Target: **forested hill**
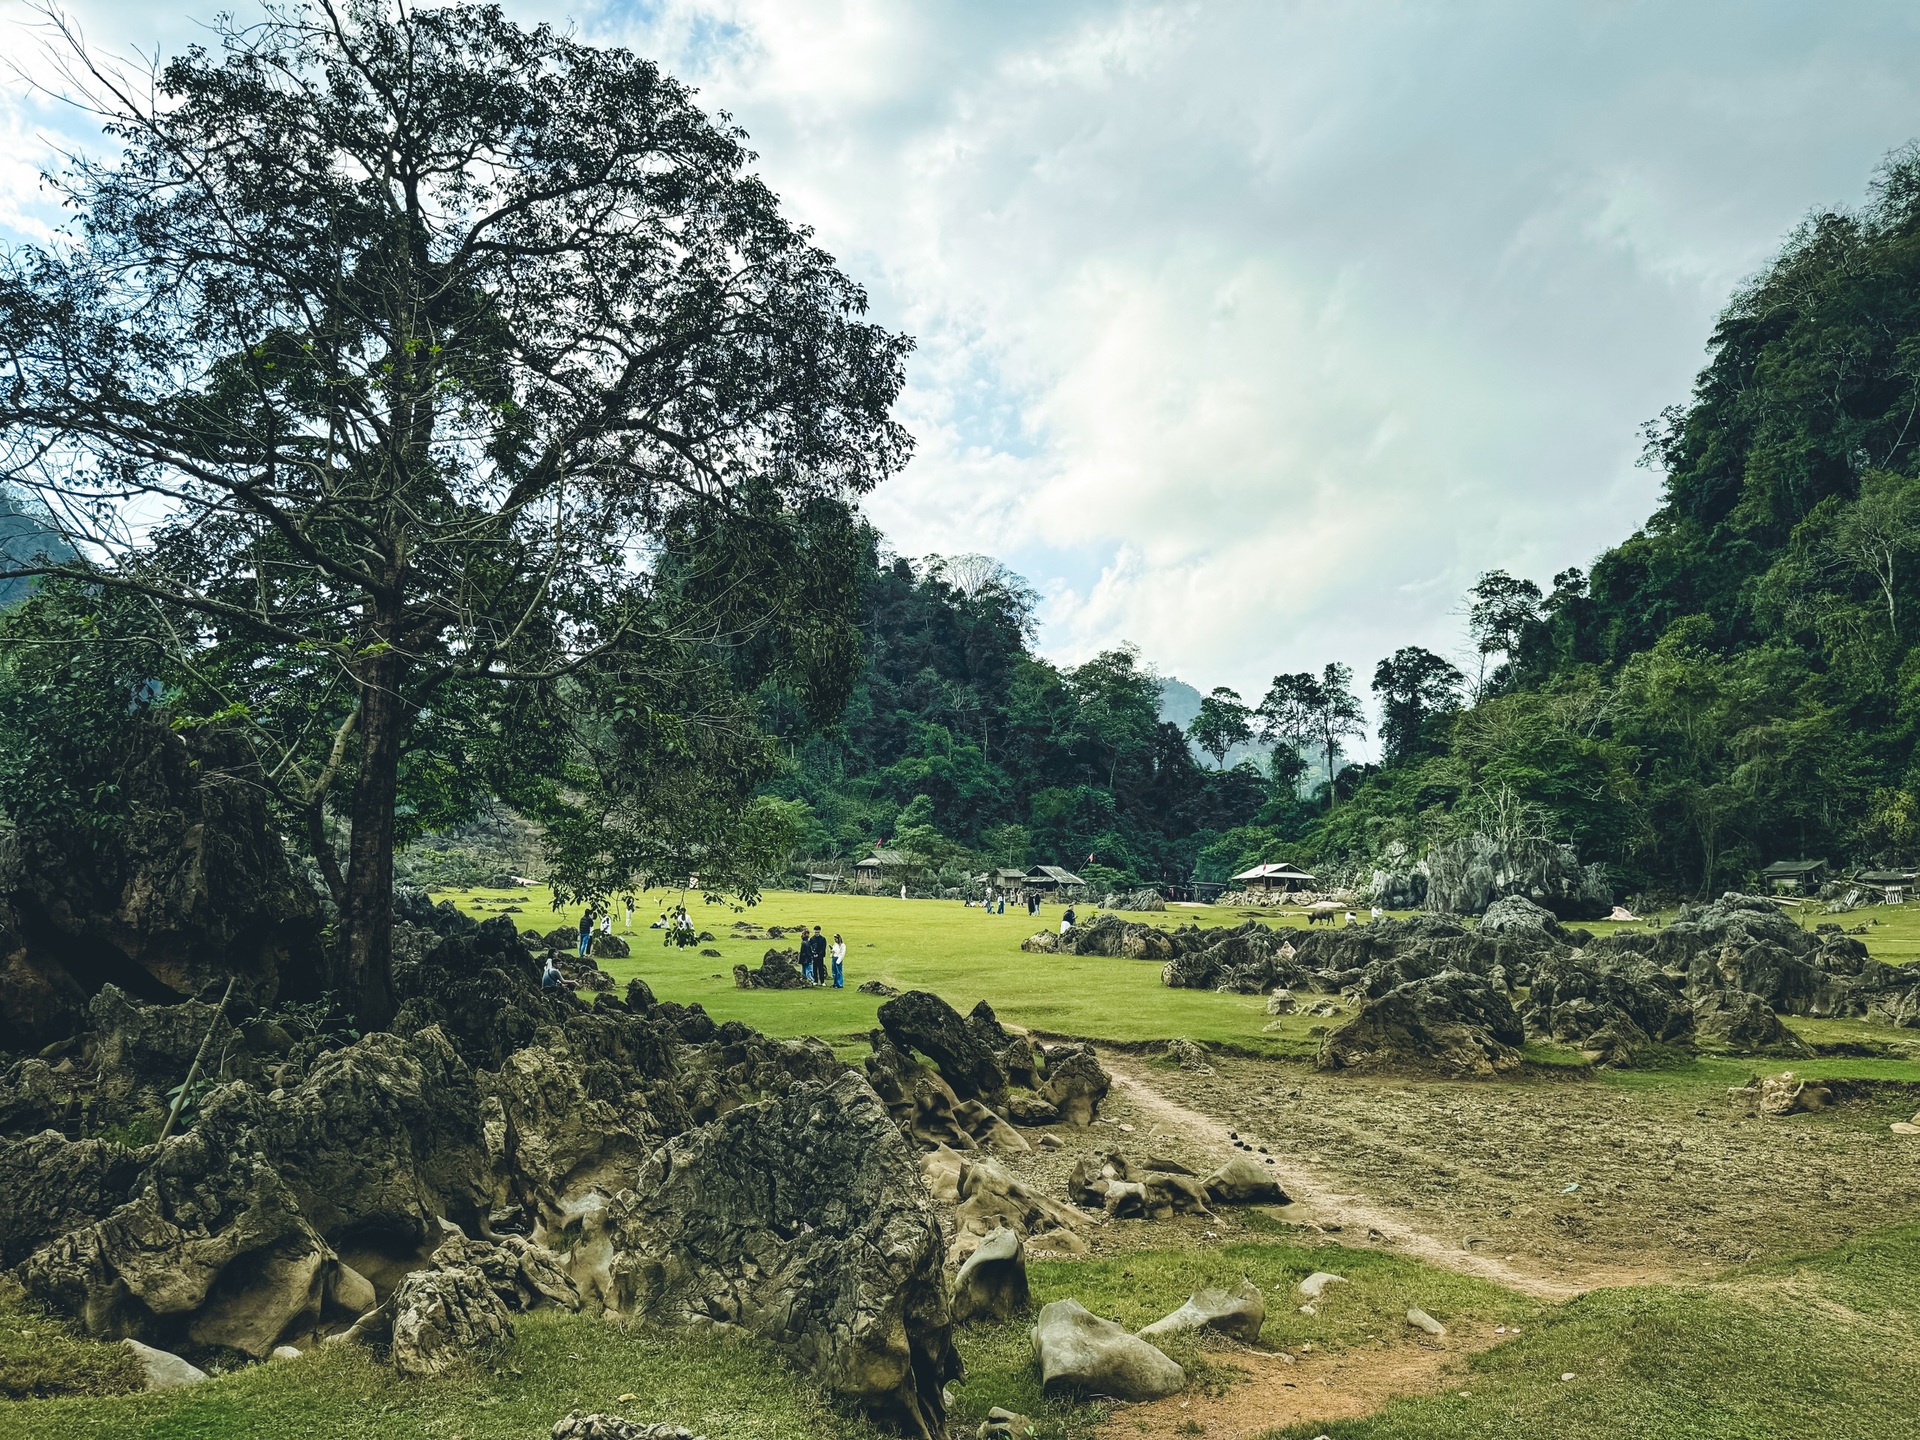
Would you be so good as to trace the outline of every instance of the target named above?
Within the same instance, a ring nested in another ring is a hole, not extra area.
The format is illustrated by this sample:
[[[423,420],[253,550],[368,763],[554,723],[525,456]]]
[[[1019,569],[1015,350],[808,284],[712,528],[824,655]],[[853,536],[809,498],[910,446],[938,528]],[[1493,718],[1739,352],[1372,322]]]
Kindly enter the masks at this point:
[[[1908,150],[1888,161],[1862,211],[1811,217],[1720,316],[1692,396],[1648,425],[1648,461],[1665,471],[1664,502],[1635,535],[1545,586],[1494,571],[1468,597],[1483,669],[1466,677],[1438,657],[1409,647],[1382,661],[1372,680],[1387,715],[1384,765],[1347,767],[1334,787],[1303,798],[1247,765],[1221,772],[1195,759],[1176,726],[1160,723],[1154,679],[1130,650],[1061,670],[1030,652],[1031,596],[1016,578],[976,558],[929,568],[876,559],[866,591],[869,660],[839,734],[800,743],[780,793],[807,804],[808,850],[854,857],[879,838],[960,858],[1060,861],[1150,880],[1216,879],[1256,859],[1292,858],[1357,871],[1385,854],[1414,854],[1463,831],[1555,838],[1608,865],[1622,892],[1703,893],[1746,881],[1759,866],[1784,856],[1889,863],[1913,861],[1920,832],[1914,747],[1920,708],[1920,191],[1920,157]],[[1304,674],[1238,712],[1297,775],[1314,748],[1281,722]]]
[[[1112,650],[1076,667],[1057,667],[1031,650],[1033,594],[1018,577],[977,555],[924,563],[882,557],[874,535],[863,597],[867,658],[840,727],[826,735],[804,736],[799,716],[771,697],[777,725],[790,733],[794,763],[773,792],[799,804],[805,856],[856,861],[882,840],[956,873],[978,864],[1064,863],[1099,885],[1187,882],[1203,845],[1224,831],[1260,820],[1276,822],[1300,807],[1290,793],[1274,803],[1262,776],[1252,766],[1222,771],[1197,764],[1181,728],[1160,718],[1160,683],[1131,649]]]

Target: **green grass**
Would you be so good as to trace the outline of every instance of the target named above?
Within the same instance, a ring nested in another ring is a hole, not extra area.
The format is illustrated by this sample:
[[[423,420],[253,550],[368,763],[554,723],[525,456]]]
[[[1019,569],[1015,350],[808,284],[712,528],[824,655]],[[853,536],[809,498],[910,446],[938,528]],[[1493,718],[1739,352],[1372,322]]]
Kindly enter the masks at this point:
[[[648,1335],[596,1318],[536,1311],[519,1319],[518,1334],[477,1369],[427,1382],[406,1382],[358,1346],[325,1347],[292,1362],[250,1366],[185,1390],[108,1398],[25,1401],[0,1405],[0,1440],[545,1440],[555,1421],[574,1409],[615,1413],[637,1421],[671,1421],[715,1437],[820,1437],[824,1440],[874,1440],[870,1425],[829,1408],[813,1385],[757,1345]],[[126,1353],[116,1346],[80,1345],[85,1351]],[[0,1327],[13,1326],[18,1316],[0,1312]]]
[[[1264,998],[1168,989],[1160,984],[1161,962],[1024,953],[1020,941],[1041,928],[1057,930],[1064,906],[1046,906],[1036,919],[1013,907],[1002,917],[952,901],[768,892],[750,909],[689,899],[696,927],[713,933],[719,958],[661,945],[661,932],[639,928],[681,897],[655,891],[636,906],[634,934],[615,929],[633,947],[632,959],[600,962],[619,981],[640,975],[660,998],[702,1005],[718,1020],[737,1019],[776,1036],[817,1035],[830,1041],[861,1041],[874,1026],[879,999],[856,992],[858,984],[876,978],[901,989],[930,989],[964,1011],[984,997],[1003,1018],[1026,1027],[1123,1043],[1183,1037],[1240,1046],[1253,1053],[1279,1056],[1311,1052],[1306,1031],[1324,1022],[1296,1016],[1281,1032],[1265,1033]],[[769,946],[792,948],[794,939],[745,941],[732,938],[731,925],[739,918],[767,928],[818,924],[843,935],[848,947],[845,990],[749,991],[734,987],[732,965],[756,965]],[[552,911],[550,891],[533,886],[513,921],[543,932],[579,921],[579,907]],[[1165,924],[1237,925],[1254,912],[1206,907],[1135,917]],[[494,912],[504,892],[468,891],[447,893],[465,912],[484,917]],[[1304,916],[1274,922],[1304,927]]]
[[[1601,1290],[1575,1301],[1513,1341],[1474,1357],[1458,1392],[1395,1402],[1367,1419],[1298,1426],[1271,1433],[1292,1440],[1325,1434],[1340,1440],[1670,1440],[1879,1440],[1920,1434],[1920,1231],[1911,1228],[1864,1239],[1824,1253],[1747,1270],[1705,1285]]]

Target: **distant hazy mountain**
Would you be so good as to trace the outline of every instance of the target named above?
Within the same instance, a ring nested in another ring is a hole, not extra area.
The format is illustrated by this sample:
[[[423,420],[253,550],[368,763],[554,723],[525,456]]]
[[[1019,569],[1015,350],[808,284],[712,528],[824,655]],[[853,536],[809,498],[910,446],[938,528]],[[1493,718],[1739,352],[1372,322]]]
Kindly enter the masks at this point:
[[[1176,678],[1168,677],[1161,680],[1159,715],[1162,721],[1174,723],[1184,732],[1198,714],[1204,692]],[[1241,745],[1229,750],[1225,758],[1226,767],[1230,768],[1244,759],[1252,759],[1264,766],[1265,751],[1255,745]],[[1203,753],[1189,740],[1189,748],[1197,763],[1209,769],[1215,765],[1212,757]]]
[[[74,556],[71,547],[48,527],[47,521],[10,493],[0,488],[0,571],[14,565],[33,563],[44,556],[60,562]],[[34,585],[30,578],[0,578],[0,609],[26,598]]]

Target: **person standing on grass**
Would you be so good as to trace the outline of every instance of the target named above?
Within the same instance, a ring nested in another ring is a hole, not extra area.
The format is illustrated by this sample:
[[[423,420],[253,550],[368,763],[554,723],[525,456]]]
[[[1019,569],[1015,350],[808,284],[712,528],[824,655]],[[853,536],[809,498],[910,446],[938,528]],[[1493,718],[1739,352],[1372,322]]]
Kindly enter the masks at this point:
[[[816,925],[811,943],[812,949],[812,969],[816,986],[825,986],[827,982],[827,960],[828,944],[824,928]]]
[[[844,988],[844,962],[846,951],[846,946],[841,935],[837,932],[833,937],[831,953],[832,988]]]
[[[907,886],[903,882],[900,888],[900,899],[904,901],[908,898]]]
[[[632,933],[634,907],[633,898],[630,894],[624,899],[625,922],[625,932]]]
[[[810,985],[816,983],[813,970],[813,939],[810,927],[802,925],[799,949],[799,962],[803,977]]]
[[[584,911],[579,923],[579,956],[583,959],[588,957],[590,949],[593,924],[593,912],[590,908]]]

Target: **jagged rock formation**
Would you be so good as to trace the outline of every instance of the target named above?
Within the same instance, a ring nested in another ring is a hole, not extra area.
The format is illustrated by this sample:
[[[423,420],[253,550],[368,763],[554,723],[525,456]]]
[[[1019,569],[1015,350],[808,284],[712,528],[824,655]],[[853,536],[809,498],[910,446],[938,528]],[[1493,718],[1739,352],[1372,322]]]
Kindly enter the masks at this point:
[[[1420,1069],[1455,1077],[1494,1075],[1518,1068],[1524,1036],[1521,1023],[1506,993],[1481,976],[1453,969],[1411,979],[1364,997],[1356,1017],[1325,1036],[1318,1060],[1323,1069]]]
[[[1006,1319],[1025,1312],[1031,1302],[1023,1246],[1019,1233],[1002,1226],[984,1237],[959,1268],[953,1282],[952,1319],[957,1326],[979,1320]]]
[[[906,1144],[870,1087],[851,1073],[831,1084],[798,1084],[785,1097],[742,1108],[709,1125],[677,1136],[652,1157],[631,1189],[615,1199],[613,1283],[622,1308],[671,1324],[743,1330],[771,1341],[822,1376],[832,1390],[914,1435],[944,1434],[943,1386],[960,1372],[951,1341],[941,1227]]]
[[[504,917],[485,923],[407,897],[395,934],[400,1007],[393,1033],[296,1039],[259,1018],[222,1019],[215,1031],[213,1085],[179,1135],[139,1150],[42,1131],[47,1114],[71,1121],[75,1093],[114,1091],[112,1115],[151,1122],[214,1018],[212,1005],[145,1006],[114,988],[93,998],[90,1030],[59,1063],[19,1061],[0,1078],[0,1258],[8,1283],[103,1338],[125,1337],[222,1364],[337,1335],[382,1340],[409,1373],[433,1374],[507,1333],[514,1311],[538,1305],[630,1309],[669,1320],[699,1312],[785,1347],[842,1393],[912,1433],[937,1432],[951,1360],[941,1231],[905,1140],[873,1090],[819,1042],[782,1042],[654,998],[643,983],[582,1003],[570,991],[542,992],[534,954]],[[973,1101],[956,1108],[995,1139],[1018,1133]],[[958,1031],[1012,1042],[987,1010]]]
[[[961,1100],[979,1100],[991,1106],[1005,1101],[1008,1076],[982,1035],[943,1000],[929,992],[915,990],[885,1001],[878,1007],[877,1018],[888,1039],[900,1050],[924,1055],[937,1066],[943,1078]]]
[[[0,817],[0,1049],[39,1049],[80,1029],[87,1000],[109,982],[142,1000],[165,1003],[215,990],[236,975],[241,1000],[258,1006],[288,994],[307,999],[320,990],[322,901],[287,855],[265,812],[265,788],[249,778],[251,762],[235,738],[208,729],[177,734],[158,722],[141,730],[141,743],[119,766],[118,783],[129,813],[104,845],[55,820],[10,825]]]
[[[733,966],[734,982],[737,988],[788,990],[806,988],[808,982],[800,969],[798,951],[789,949],[770,948],[764,954],[760,965],[751,969],[743,963]]]
[[[1478,832],[1438,844],[1418,863],[1406,865],[1404,855],[1392,857],[1386,867],[1374,870],[1369,889],[1373,903],[1392,910],[1424,906],[1431,911],[1472,916],[1482,915],[1496,900],[1513,895],[1528,898],[1564,920],[1599,919],[1609,913],[1613,900],[1604,865],[1581,865],[1572,847],[1541,839],[1516,839],[1502,844]]]

